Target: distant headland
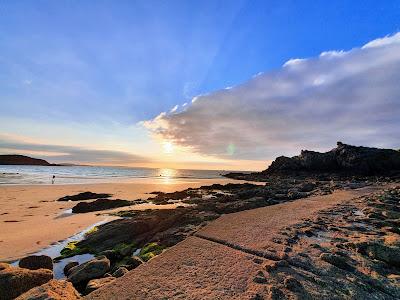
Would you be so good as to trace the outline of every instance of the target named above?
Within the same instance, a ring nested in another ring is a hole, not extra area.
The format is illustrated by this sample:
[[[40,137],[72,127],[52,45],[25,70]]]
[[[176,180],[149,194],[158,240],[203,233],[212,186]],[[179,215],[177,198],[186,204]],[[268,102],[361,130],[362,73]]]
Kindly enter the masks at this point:
[[[57,164],[52,164],[46,161],[46,160],[34,158],[22,155],[0,155],[0,165],[29,165],[50,166],[57,166]]]

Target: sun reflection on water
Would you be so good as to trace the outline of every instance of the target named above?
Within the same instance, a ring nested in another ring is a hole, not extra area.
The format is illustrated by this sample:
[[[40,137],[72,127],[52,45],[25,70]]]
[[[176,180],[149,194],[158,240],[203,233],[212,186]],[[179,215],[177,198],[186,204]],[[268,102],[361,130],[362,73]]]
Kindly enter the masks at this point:
[[[163,183],[168,184],[172,183],[177,176],[178,172],[177,170],[173,169],[163,168],[165,169],[160,169],[160,175],[159,175],[162,180]]]

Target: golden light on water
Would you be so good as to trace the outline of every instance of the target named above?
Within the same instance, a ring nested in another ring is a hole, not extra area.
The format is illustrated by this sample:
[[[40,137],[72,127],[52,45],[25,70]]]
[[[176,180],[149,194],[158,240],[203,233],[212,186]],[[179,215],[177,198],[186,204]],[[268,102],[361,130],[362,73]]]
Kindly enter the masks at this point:
[[[165,168],[164,169],[160,169],[160,178],[161,178],[163,183],[168,184],[173,182],[177,174],[177,170],[173,169]]]

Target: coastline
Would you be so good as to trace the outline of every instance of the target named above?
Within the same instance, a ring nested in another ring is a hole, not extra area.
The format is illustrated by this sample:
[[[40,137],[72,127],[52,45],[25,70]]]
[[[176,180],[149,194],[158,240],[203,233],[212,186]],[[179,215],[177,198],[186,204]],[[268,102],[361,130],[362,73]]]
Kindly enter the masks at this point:
[[[12,261],[45,248],[52,244],[65,239],[81,231],[95,223],[105,220],[108,213],[122,208],[79,214],[64,214],[74,206],[77,202],[57,202],[56,200],[61,197],[87,191],[99,193],[113,193],[112,199],[124,199],[129,200],[146,199],[154,195],[147,194],[155,191],[168,192],[173,192],[189,188],[193,188],[216,183],[225,184],[231,182],[240,183],[240,181],[226,178],[218,179],[204,179],[176,180],[155,182],[149,179],[128,183],[111,183],[40,185],[0,185],[0,201],[1,205],[0,214],[0,261]],[[155,207],[150,204],[146,205],[141,204],[136,207],[128,206],[121,209],[139,209],[143,210]],[[160,209],[167,209],[174,208],[173,204],[156,206]]]

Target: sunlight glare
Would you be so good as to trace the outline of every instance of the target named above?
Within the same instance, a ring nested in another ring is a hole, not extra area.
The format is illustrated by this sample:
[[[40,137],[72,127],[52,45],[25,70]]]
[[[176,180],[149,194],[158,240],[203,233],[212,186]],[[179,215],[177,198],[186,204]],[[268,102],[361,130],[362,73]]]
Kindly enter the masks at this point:
[[[165,154],[169,154],[173,153],[174,149],[173,144],[171,142],[167,141],[166,140],[163,144],[163,150]]]

